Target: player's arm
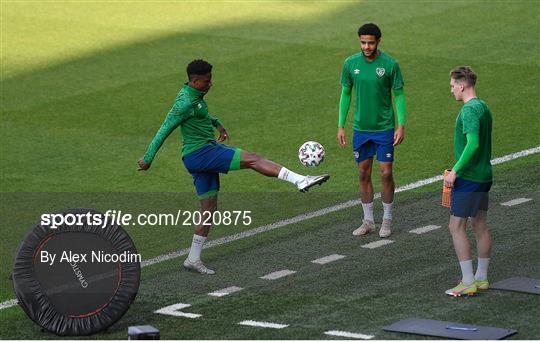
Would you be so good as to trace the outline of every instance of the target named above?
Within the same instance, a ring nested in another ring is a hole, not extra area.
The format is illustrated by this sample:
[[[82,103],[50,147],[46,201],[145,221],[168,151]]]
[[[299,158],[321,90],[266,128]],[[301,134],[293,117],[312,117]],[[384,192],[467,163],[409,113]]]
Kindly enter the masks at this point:
[[[343,84],[340,99],[339,109],[338,128],[338,133],[337,135],[338,141],[342,147],[346,147],[346,141],[345,128],[344,130],[346,120],[350,106],[352,90],[351,87],[344,86]]]
[[[479,147],[479,137],[480,127],[479,116],[480,114],[477,108],[473,107],[468,107],[463,109],[461,116],[461,118],[463,125],[463,129],[462,133],[465,134],[467,141],[466,145],[459,159],[454,166],[449,174],[445,179],[445,186],[452,187],[456,177],[458,176],[465,166],[469,164]]]
[[[394,134],[394,146],[401,144],[404,139],[405,132],[406,116],[406,110],[404,89],[400,88],[398,89],[394,89],[394,95],[396,110],[398,121],[398,126]]]
[[[181,123],[183,119],[183,112],[177,109],[176,105],[169,113],[148,147],[146,152],[144,156],[138,162],[139,167],[138,170],[143,171],[149,169],[152,162],[155,156],[162,145],[166,139]]]
[[[472,159],[479,147],[479,133],[467,133],[466,135],[467,141],[466,145],[459,160],[456,163],[452,169],[452,171],[458,175],[465,165],[467,165]]]
[[[219,134],[219,136],[217,140],[218,142],[222,142],[229,138],[229,134],[228,133],[219,119],[209,114],[209,116],[211,119],[212,125],[218,130]]]
[[[401,144],[404,139],[405,131],[406,118],[405,103],[405,97],[403,87],[404,87],[404,83],[399,64],[396,62],[392,69],[392,87],[394,95],[396,110],[398,121],[398,126],[394,134],[394,146]]]
[[[460,174],[464,166],[466,166],[472,159],[479,147],[479,133],[467,133],[466,136],[467,142],[465,147],[459,159],[454,166],[449,174],[445,179],[445,186],[452,187],[456,177]]]

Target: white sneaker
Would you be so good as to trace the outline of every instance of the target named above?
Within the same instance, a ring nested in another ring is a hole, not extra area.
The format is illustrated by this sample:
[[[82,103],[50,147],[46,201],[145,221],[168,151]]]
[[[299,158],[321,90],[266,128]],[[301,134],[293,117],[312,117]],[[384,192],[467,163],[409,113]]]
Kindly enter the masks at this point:
[[[183,264],[183,265],[186,269],[195,271],[201,274],[206,275],[206,274],[211,275],[215,274],[215,271],[208,268],[203,264],[201,260],[198,260],[194,262],[192,262],[188,259],[186,259]]]
[[[301,192],[307,192],[312,186],[316,185],[320,185],[328,180],[331,177],[327,174],[323,175],[317,176],[308,176],[310,175],[305,176],[302,180],[296,183],[297,189]]]
[[[375,228],[374,222],[366,220],[363,220],[363,222],[361,226],[355,230],[354,230],[352,234],[356,236],[366,235],[372,232]]]
[[[392,220],[387,219],[383,219],[380,230],[379,231],[379,235],[381,238],[385,238],[390,236],[391,234],[391,224]]]

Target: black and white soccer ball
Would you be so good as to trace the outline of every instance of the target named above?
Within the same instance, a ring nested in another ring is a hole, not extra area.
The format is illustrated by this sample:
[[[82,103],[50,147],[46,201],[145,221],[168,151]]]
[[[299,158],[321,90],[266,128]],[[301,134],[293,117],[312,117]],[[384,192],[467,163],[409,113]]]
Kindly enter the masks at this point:
[[[323,162],[325,155],[325,150],[323,146],[319,143],[314,141],[308,141],[301,145],[298,152],[298,156],[301,163],[305,166],[310,167],[314,167],[319,165]]]

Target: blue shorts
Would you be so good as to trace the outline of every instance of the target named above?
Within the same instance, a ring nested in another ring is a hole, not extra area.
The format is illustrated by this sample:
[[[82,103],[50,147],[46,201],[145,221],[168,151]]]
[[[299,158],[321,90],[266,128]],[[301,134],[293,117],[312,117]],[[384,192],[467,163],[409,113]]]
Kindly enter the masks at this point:
[[[375,132],[367,132],[354,130],[353,141],[353,146],[354,156],[357,163],[361,162],[372,157],[376,154],[377,156],[377,160],[383,162],[393,162],[394,158],[394,129],[388,129],[390,130]]]
[[[228,173],[230,170],[239,169],[240,153],[240,149],[212,142],[199,149],[190,153],[182,158],[185,166],[192,176],[197,193],[200,198],[208,197],[217,193],[220,187],[219,173]]]
[[[489,202],[489,193],[492,183],[493,182],[481,183],[467,180],[457,177],[454,183],[451,194],[451,203],[450,214],[454,216],[463,218],[474,217],[476,216],[479,210],[487,211]]]

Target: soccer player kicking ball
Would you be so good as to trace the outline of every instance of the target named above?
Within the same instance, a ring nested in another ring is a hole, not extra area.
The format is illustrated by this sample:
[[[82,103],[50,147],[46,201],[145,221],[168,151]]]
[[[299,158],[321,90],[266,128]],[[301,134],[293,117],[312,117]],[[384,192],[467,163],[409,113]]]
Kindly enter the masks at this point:
[[[280,165],[265,159],[254,153],[244,151],[220,143],[229,138],[228,134],[222,123],[216,118],[209,114],[207,103],[203,98],[212,86],[212,65],[205,61],[199,59],[191,62],[187,67],[188,81],[179,92],[174,103],[165,120],[150,144],[143,158],[138,161],[140,171],[148,170],[157,152],[165,140],[173,130],[180,126],[183,138],[182,157],[185,166],[193,178],[195,187],[201,203],[201,212],[207,211],[211,213],[217,209],[217,195],[220,187],[219,173],[227,173],[232,170],[250,168],[266,176],[279,178],[295,185],[299,191],[304,192],[315,185],[323,183],[329,179],[329,175],[313,176],[305,176],[295,173]],[[214,274],[214,271],[205,267],[200,258],[202,247],[207,238],[210,229],[210,225],[198,225],[195,230],[190,251],[184,263],[185,268],[194,270],[202,274]],[[220,133],[216,142],[214,128]]]
[[[352,90],[354,89],[356,101],[353,125],[354,130],[353,141],[353,149],[359,172],[360,182],[360,194],[364,216],[362,225],[357,229],[353,231],[353,235],[363,235],[371,233],[375,228],[373,212],[373,185],[371,180],[373,157],[376,155],[379,162],[381,179],[381,194],[384,212],[382,224],[379,233],[380,237],[385,238],[391,236],[392,210],[395,186],[392,171],[392,165],[394,158],[394,147],[403,142],[406,118],[405,109],[404,84],[399,65],[392,57],[378,49],[381,38],[381,32],[378,26],[372,23],[368,23],[359,28],[358,34],[362,51],[349,57],[345,60],[341,76],[342,89],[339,108],[339,115],[337,139],[342,148],[347,145],[344,127],[350,104]],[[398,122],[398,128],[394,130],[395,125],[394,112],[392,102],[392,91],[394,92]]]
[[[444,292],[451,296],[474,295],[478,289],[484,290],[489,288],[487,276],[491,250],[491,236],[486,223],[488,206],[488,193],[492,184],[491,147],[492,115],[485,102],[478,98],[475,91],[475,85],[477,77],[468,65],[454,68],[450,73],[450,87],[455,99],[464,103],[457,117],[454,136],[454,151],[457,162],[444,180],[445,186],[452,188],[449,228],[462,273],[462,281],[455,287]],[[474,276],[471,255],[471,249],[466,232],[467,221],[468,217],[472,217],[472,227],[474,231],[477,246],[478,260],[478,268]]]

